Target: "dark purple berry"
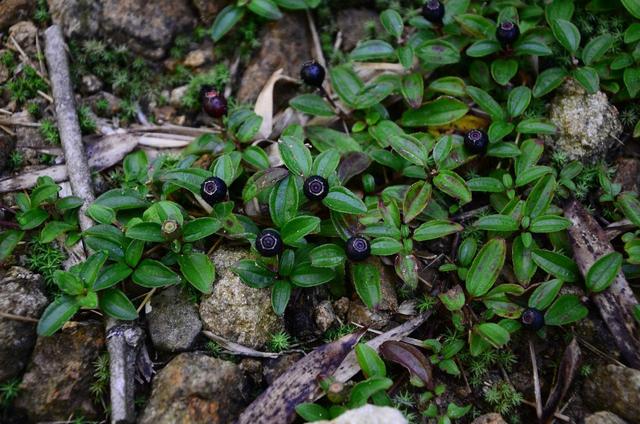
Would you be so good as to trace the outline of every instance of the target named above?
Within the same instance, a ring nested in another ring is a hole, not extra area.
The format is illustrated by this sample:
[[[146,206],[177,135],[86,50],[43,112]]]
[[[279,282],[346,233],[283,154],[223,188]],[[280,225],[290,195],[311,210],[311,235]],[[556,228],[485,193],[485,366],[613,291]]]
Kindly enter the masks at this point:
[[[482,154],[486,152],[489,141],[487,134],[483,131],[478,129],[473,129],[466,133],[464,139],[464,144],[466,148],[470,153],[477,154]]]
[[[203,110],[210,116],[214,118],[219,118],[227,114],[227,101],[223,94],[214,88],[209,86],[205,86],[201,91],[202,95],[202,100]]]
[[[310,61],[303,64],[300,72],[300,76],[304,83],[311,86],[316,87],[321,87],[325,77],[325,71],[324,67],[315,61]]]
[[[261,232],[255,243],[256,250],[263,256],[267,257],[271,257],[275,256],[279,254],[284,250],[284,246],[280,235],[277,231],[268,229]]]
[[[361,261],[367,259],[370,255],[371,251],[371,247],[369,242],[366,238],[359,236],[353,236],[347,240],[346,245],[346,254],[349,259],[353,261]]]
[[[434,23],[441,23],[445,13],[445,7],[440,1],[436,0],[429,0],[424,3],[422,10],[422,16],[428,21]]]
[[[496,38],[503,46],[507,46],[512,45],[516,41],[519,36],[520,32],[519,28],[515,22],[509,21],[505,21],[500,23],[496,31]]]
[[[227,186],[225,182],[221,179],[217,177],[209,177],[201,184],[200,191],[201,196],[209,205],[213,205],[221,201],[226,197],[227,193]]]
[[[327,195],[329,190],[329,186],[327,180],[320,176],[311,176],[305,180],[303,187],[303,191],[306,197],[310,200],[320,200],[324,199]]]
[[[541,310],[533,308],[528,308],[521,314],[521,322],[524,328],[529,330],[536,331],[540,330],[545,324],[544,320],[544,316]]]

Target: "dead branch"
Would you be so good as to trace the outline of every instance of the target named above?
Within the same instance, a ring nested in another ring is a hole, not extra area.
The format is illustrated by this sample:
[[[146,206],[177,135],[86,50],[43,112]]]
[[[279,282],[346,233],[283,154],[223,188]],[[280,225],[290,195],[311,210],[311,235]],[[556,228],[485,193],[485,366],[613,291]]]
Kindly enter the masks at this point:
[[[67,167],[69,180],[73,193],[85,201],[79,212],[80,229],[85,230],[93,225],[92,221],[84,212],[90,203],[94,200],[89,167],[82,140],[76,109],[74,94],[70,78],[69,66],[62,29],[54,24],[45,31],[45,55],[50,77],[58,127]],[[143,330],[133,324],[124,325],[112,319],[107,319],[107,345],[110,357],[110,369],[111,419],[113,423],[133,422],[135,418],[134,396],[136,359],[143,339]]]
[[[597,306],[605,323],[608,327],[622,355],[629,365],[640,370],[640,341],[637,324],[634,318],[633,311],[638,302],[621,270],[613,283],[608,289],[600,293],[593,295],[593,300]],[[573,222],[568,231],[573,244],[574,257],[582,274],[585,275],[593,263],[604,254],[615,251],[608,240],[605,232],[579,202],[573,201],[564,209],[565,216]]]

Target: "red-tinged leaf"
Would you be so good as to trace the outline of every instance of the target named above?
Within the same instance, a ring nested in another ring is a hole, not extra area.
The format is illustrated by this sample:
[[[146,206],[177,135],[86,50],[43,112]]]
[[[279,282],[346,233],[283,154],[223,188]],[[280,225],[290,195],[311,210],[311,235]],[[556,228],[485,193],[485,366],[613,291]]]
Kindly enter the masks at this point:
[[[397,363],[401,365],[408,370],[412,377],[417,379],[429,390],[433,389],[432,367],[428,358],[419,350],[415,347],[406,343],[398,341],[387,341],[380,346],[380,352],[383,357],[388,360]]]

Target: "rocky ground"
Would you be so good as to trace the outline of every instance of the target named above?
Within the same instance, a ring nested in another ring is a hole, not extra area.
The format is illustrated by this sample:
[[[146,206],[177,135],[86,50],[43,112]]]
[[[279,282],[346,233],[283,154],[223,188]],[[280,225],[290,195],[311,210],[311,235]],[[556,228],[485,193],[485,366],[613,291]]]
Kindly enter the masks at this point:
[[[290,13],[275,23],[253,18],[221,45],[215,45],[206,32],[217,13],[228,3],[224,0],[160,0],[149,2],[118,0],[7,0],[0,2],[0,84],[6,84],[28,69],[35,71],[22,99],[0,90],[0,176],[9,177],[63,163],[49,90],[42,63],[42,31],[52,22],[61,25],[69,41],[78,103],[82,105],[81,126],[90,139],[133,125],[168,124],[190,127],[211,125],[196,101],[202,83],[224,84],[236,103],[252,104],[277,68],[294,77],[314,47],[305,13]],[[213,292],[199,299],[178,286],[155,291],[144,307],[141,320],[146,332],[146,346],[154,373],[139,376],[136,394],[139,422],[152,424],[187,422],[230,423],[260,393],[295,362],[313,348],[361,326],[384,332],[416,315],[418,299],[405,298],[390,266],[381,265],[383,302],[372,312],[356,297],[333,298],[323,286],[297,293],[283,318],[273,313],[270,290],[248,288],[229,267],[250,254],[246,245],[225,242],[210,254],[217,273]],[[50,274],[63,260],[53,251],[26,250],[0,272],[0,423],[108,421],[108,358],[102,317],[86,311],[50,338],[36,336],[36,322],[51,299]],[[589,424],[640,423],[640,370],[625,367],[599,314],[593,313],[573,327],[582,342],[583,364],[556,422],[583,422]],[[614,140],[624,130],[617,111],[602,92],[592,95],[569,83],[550,105],[549,115],[561,129],[561,136],[552,140],[573,159],[607,155],[618,166],[614,179],[625,190],[637,190],[640,183],[640,161],[633,147],[620,148]],[[507,379],[528,403],[535,399],[526,334],[511,344],[513,358],[494,359],[475,374],[468,369],[464,379],[440,376],[449,389],[447,402],[473,405],[473,414],[461,421],[482,424],[513,422],[514,409],[521,422],[534,422],[535,406],[523,403],[501,416],[486,395]],[[378,13],[369,1],[334,2],[317,12],[322,46],[339,56],[379,29]],[[551,388],[566,341],[560,339],[535,342],[543,392]],[[343,415],[331,423],[404,422],[397,409],[369,406],[348,413],[368,417],[358,419]],[[268,358],[240,354],[207,337],[208,332],[259,352],[277,352]],[[93,176],[96,195],[107,190],[121,175],[118,166]],[[276,107],[288,104],[296,86],[284,80],[277,85]],[[439,334],[437,316],[411,337],[425,339]],[[0,206],[14,206],[12,195],[4,195]],[[396,406],[402,409],[402,387],[398,386]],[[436,270],[430,270],[432,282],[442,278]]]

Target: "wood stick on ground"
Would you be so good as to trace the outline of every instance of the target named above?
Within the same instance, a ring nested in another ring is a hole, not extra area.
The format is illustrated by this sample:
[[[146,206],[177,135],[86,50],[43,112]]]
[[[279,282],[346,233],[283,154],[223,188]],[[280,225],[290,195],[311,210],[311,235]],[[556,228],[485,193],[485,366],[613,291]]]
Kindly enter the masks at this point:
[[[60,26],[54,25],[45,30],[45,55],[52,87],[58,128],[68,170],[69,179],[73,193],[85,201],[79,212],[80,229],[85,230],[93,225],[92,220],[83,213],[94,199],[89,168],[81,136],[72,84],[70,79],[69,66],[63,34]],[[112,319],[106,319],[107,345],[110,357],[110,373],[111,419],[112,423],[135,422],[134,390],[135,386],[135,370],[137,354],[143,340],[143,330],[132,324],[124,325]]]
[[[534,390],[536,405],[536,414],[539,421],[542,416],[542,406],[540,385],[538,373],[536,353],[535,352],[535,348],[532,340],[529,338],[529,350],[531,358],[534,382]]]
[[[593,295],[593,301],[597,306],[604,321],[612,334],[617,346],[628,365],[640,370],[640,340],[638,326],[634,318],[633,311],[638,302],[621,270],[613,283],[608,289],[600,293]],[[605,232],[596,221],[592,215],[587,212],[579,202],[573,201],[564,209],[564,214],[573,224],[568,231],[573,244],[574,258],[582,274],[585,275],[593,263],[603,255],[615,251],[608,240]]]

